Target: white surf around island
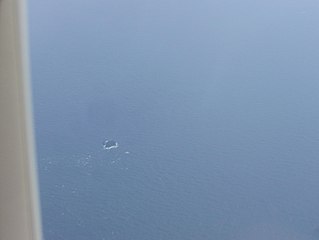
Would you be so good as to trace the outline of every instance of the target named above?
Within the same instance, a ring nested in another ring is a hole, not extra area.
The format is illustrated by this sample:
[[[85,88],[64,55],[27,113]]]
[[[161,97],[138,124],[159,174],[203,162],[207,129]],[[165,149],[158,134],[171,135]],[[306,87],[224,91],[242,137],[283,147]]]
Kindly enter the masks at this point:
[[[115,149],[119,147],[119,146],[118,142],[117,142],[113,140],[105,140],[103,144],[103,149],[106,150]]]

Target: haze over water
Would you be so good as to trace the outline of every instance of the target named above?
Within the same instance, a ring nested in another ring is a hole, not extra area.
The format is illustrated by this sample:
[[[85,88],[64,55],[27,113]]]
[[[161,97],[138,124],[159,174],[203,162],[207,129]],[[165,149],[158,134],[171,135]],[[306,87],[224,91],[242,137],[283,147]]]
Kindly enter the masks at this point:
[[[319,3],[313,0],[280,1],[207,1],[129,0],[54,1],[29,0],[29,21],[33,95],[43,222],[45,240],[208,240],[319,239],[319,71]],[[103,150],[103,144],[106,139],[118,142],[118,148]]]

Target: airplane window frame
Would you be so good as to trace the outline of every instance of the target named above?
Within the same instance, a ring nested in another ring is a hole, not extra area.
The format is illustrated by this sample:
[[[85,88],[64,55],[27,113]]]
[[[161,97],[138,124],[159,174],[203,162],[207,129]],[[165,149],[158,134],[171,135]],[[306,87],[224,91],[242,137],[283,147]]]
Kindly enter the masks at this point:
[[[28,48],[27,35],[26,0],[0,0],[0,109],[1,113],[0,130],[0,239],[9,240],[16,240],[20,239],[29,240],[42,240],[40,213],[35,158],[34,143],[32,120],[31,94],[29,86]]]

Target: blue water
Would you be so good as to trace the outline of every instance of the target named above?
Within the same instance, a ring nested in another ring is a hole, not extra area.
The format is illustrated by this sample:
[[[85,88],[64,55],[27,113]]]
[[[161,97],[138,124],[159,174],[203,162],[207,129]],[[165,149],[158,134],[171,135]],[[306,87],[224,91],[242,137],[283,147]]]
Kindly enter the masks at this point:
[[[49,1],[29,0],[30,39],[35,126],[37,145],[42,215],[45,240],[208,240],[319,239],[319,86],[318,77],[319,7],[316,1],[199,1],[110,0],[106,1]],[[107,139],[116,140],[120,147],[103,151],[103,142]]]

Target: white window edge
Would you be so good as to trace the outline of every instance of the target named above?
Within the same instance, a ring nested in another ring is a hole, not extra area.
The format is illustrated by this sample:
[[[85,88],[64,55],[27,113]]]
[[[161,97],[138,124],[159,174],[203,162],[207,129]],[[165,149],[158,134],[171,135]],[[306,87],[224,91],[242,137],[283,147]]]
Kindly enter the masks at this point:
[[[32,121],[31,93],[30,93],[27,42],[26,4],[25,0],[0,0],[0,239],[7,240],[42,240],[37,178]]]

